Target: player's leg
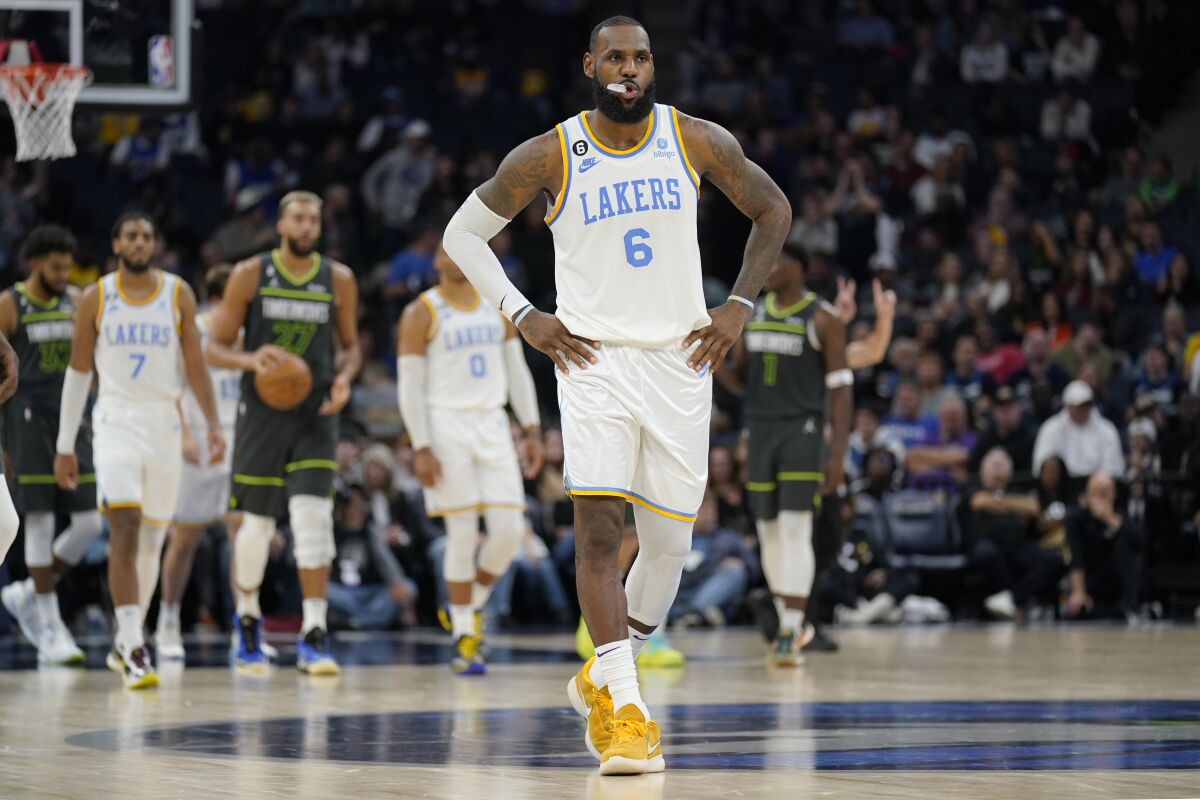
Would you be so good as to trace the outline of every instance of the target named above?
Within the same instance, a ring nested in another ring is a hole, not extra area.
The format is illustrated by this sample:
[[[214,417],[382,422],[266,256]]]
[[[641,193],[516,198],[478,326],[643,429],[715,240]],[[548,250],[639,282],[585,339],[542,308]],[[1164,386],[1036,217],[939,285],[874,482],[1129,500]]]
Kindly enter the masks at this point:
[[[160,599],[155,639],[156,648],[160,659],[182,661],[185,655],[182,641],[181,620],[181,602],[189,580],[200,538],[207,526],[188,523],[176,522],[171,528],[163,558]]]
[[[479,532],[479,516],[473,505],[444,514],[443,519],[446,533],[442,569],[447,589],[448,611],[452,637],[455,643],[455,652],[451,661],[451,670],[460,675],[484,674],[485,666],[480,646],[481,631],[477,625],[473,600]],[[443,465],[443,475],[447,474]]]
[[[583,616],[596,651],[568,685],[568,698],[577,712],[588,718],[585,741],[590,751],[601,760],[601,771],[645,772],[648,750],[644,735],[629,754],[612,754],[613,729],[636,733],[646,731],[649,714],[640,693],[628,629],[626,597],[618,563],[625,510],[639,457],[640,425],[631,410],[643,406],[635,379],[642,367],[633,348],[601,346],[598,361],[585,372],[572,369],[568,375],[558,375],[565,459],[564,479],[575,506],[575,559],[577,592]]]
[[[259,593],[269,559],[271,543],[277,531],[277,522],[287,511],[287,498],[284,475],[291,443],[297,432],[289,417],[266,407],[251,398],[244,398],[237,421],[232,460],[231,506],[242,513],[242,522],[233,540],[231,574],[235,608],[234,618],[235,644],[232,661],[235,668],[250,672],[261,672],[267,669],[267,660],[262,647],[262,616]]]
[[[303,601],[303,620],[297,644],[297,668],[311,675],[333,675],[341,671],[331,652],[328,633],[326,592],[330,567],[336,555],[333,528],[333,502],[331,497],[336,464],[334,459],[337,436],[337,418],[318,416],[308,421],[298,440],[291,447],[285,469],[289,516]]]
[[[20,524],[16,509],[8,489],[7,481],[4,477],[2,469],[0,469],[0,564],[2,564],[15,540]],[[0,591],[0,598],[3,598],[4,604],[12,615],[13,611],[10,607],[10,597],[16,590],[9,588],[17,584],[10,584]],[[22,587],[20,591],[28,595],[28,587]],[[25,602],[30,602],[27,597]]]
[[[510,432],[507,414],[501,409],[480,419],[481,431],[476,448],[476,463],[482,491],[485,527],[488,535],[480,547],[472,594],[472,604],[478,610],[486,603],[496,582],[507,573],[526,533],[524,486],[519,463]]]

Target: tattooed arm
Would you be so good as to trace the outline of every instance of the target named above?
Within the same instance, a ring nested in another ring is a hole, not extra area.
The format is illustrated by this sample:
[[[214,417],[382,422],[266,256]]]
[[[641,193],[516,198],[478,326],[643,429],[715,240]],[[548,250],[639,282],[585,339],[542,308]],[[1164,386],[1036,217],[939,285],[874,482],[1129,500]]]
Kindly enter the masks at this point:
[[[684,145],[693,168],[717,187],[753,224],[745,249],[742,268],[733,288],[733,294],[752,302],[756,299],[770,271],[776,262],[791,224],[791,208],[784,193],[761,168],[746,158],[738,142],[727,130],[711,122],[679,114],[679,122]],[[710,312],[712,324],[690,334],[684,342],[685,347],[700,341],[689,364],[699,372],[711,365],[714,372],[739,336],[753,309],[733,300]]]
[[[584,368],[595,358],[580,339],[572,335],[556,316],[538,311],[509,280],[487,243],[542,191],[556,199],[565,188],[565,173],[559,136],[556,130],[525,141],[506,156],[493,177],[477,188],[458,211],[447,227],[443,240],[445,250],[483,297],[512,322],[531,345],[551,358],[565,373],[570,361]]]

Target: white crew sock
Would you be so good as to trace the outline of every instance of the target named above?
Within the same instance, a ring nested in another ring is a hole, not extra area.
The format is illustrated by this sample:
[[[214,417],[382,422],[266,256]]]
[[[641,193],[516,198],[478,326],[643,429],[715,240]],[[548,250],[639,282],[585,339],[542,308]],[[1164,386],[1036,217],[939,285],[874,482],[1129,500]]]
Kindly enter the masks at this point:
[[[303,613],[303,620],[301,630],[301,635],[305,635],[315,628],[319,628],[323,631],[327,630],[326,619],[328,601],[324,598],[307,598],[302,601]]]
[[[115,642],[117,650],[123,657],[136,649],[145,645],[142,631],[142,616],[140,606],[136,604],[131,604],[116,607],[115,612],[117,627]]]
[[[52,591],[46,594],[35,594],[35,603],[42,628],[48,628],[59,623],[60,619],[60,614],[58,598],[56,592]]]
[[[649,633],[643,633],[629,625],[628,630],[628,635],[631,646],[632,655],[635,661],[648,640],[653,636],[653,632]]]
[[[482,609],[488,600],[492,591],[493,585],[485,585],[475,581],[472,585],[472,595],[471,604],[473,608],[477,610]]]
[[[645,719],[650,720],[650,713],[640,694],[632,649],[629,638],[616,642],[610,642],[597,646],[595,666],[599,667],[613,700],[614,711],[618,711],[626,705],[633,705],[640,709]]]
[[[171,630],[178,631],[180,628],[180,617],[181,607],[179,603],[173,603],[161,602],[159,607],[158,628],[161,630]]]
[[[805,621],[805,613],[802,609],[786,608],[780,616],[780,629],[796,633],[802,629]]]
[[[473,605],[449,605],[449,611],[452,629],[452,636],[456,642],[462,636],[475,636],[474,609]]]

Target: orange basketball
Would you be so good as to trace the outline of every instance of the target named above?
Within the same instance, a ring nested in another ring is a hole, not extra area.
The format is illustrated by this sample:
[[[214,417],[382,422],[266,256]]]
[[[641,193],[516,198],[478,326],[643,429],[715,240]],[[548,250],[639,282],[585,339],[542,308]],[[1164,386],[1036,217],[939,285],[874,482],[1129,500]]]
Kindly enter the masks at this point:
[[[298,356],[289,353],[276,367],[264,373],[256,372],[254,382],[256,391],[260,399],[269,407],[276,410],[287,411],[296,407],[306,399],[311,391],[313,382],[311,370],[306,361]]]

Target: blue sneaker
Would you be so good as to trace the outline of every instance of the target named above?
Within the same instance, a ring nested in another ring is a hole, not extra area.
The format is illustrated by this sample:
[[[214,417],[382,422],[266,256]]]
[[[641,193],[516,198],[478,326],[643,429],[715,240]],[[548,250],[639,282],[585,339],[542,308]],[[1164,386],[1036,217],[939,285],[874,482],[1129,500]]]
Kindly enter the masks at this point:
[[[330,650],[328,633],[320,628],[314,628],[306,634],[297,638],[297,667],[300,671],[310,675],[319,676],[331,676],[340,674],[340,668]]]
[[[236,650],[234,654],[234,666],[240,671],[257,674],[264,674],[268,668],[268,661],[261,648],[262,634],[261,630],[262,626],[261,619],[248,615],[238,617],[235,613],[234,620]]]

